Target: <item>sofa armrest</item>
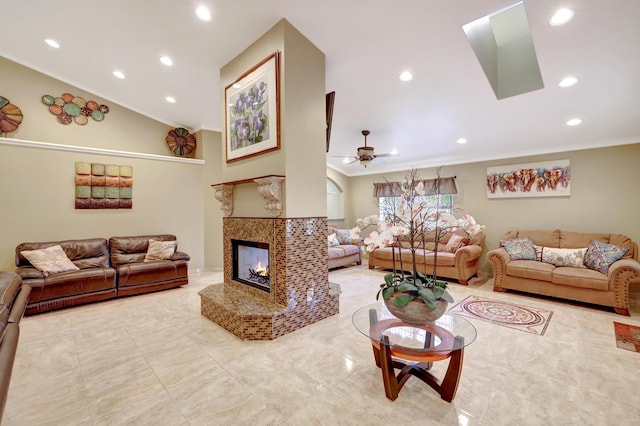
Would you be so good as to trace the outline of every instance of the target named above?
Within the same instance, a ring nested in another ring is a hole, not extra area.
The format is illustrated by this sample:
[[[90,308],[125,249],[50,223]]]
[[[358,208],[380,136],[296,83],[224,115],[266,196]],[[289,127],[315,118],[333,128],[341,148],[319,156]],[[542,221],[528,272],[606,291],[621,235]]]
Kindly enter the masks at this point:
[[[482,254],[482,247],[478,245],[469,245],[459,248],[461,249],[456,250],[455,255],[455,263],[457,264],[459,261],[466,262],[472,261],[479,258]]]
[[[190,261],[190,257],[187,253],[179,251],[176,251],[170,259],[171,260],[175,261],[178,260],[183,260]]]
[[[493,266],[494,270],[494,290],[499,291],[503,289],[503,281],[506,274],[506,269],[507,265],[511,260],[510,256],[503,247],[501,247],[496,249],[492,250],[487,253],[487,259],[489,263]]]
[[[640,283],[640,263],[632,259],[621,259],[611,264],[608,271],[609,285],[609,290],[613,291],[615,304],[614,308],[618,313],[629,316],[629,286],[632,282],[636,282]]]

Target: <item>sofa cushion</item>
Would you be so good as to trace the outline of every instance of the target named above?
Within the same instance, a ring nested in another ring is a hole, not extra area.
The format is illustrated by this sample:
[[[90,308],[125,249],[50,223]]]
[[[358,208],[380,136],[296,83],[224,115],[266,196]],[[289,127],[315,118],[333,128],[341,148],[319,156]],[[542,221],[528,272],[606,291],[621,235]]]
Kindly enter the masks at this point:
[[[149,240],[164,241],[176,241],[175,235],[165,234],[159,235],[132,236],[128,237],[111,237],[109,240],[109,247],[111,260],[111,264],[115,266],[130,263],[142,263],[147,253]]]
[[[534,260],[516,260],[508,263],[506,269],[506,275],[523,278],[527,278],[545,281],[551,281],[553,272],[556,267],[550,264],[536,261]]]
[[[328,247],[334,247],[340,245],[340,242],[339,242],[335,233],[332,233],[327,236]]]
[[[443,252],[439,251],[437,257],[437,262],[438,266],[455,266],[455,253]],[[434,265],[436,259],[433,252],[421,250],[415,254],[418,256],[426,256],[426,262],[423,262],[429,265]],[[418,257],[418,259],[421,259],[421,257]]]
[[[350,244],[346,245],[339,245],[338,248],[342,249],[345,256],[353,255],[359,253],[359,247],[355,245]]]
[[[543,247],[541,261],[547,263],[560,267],[567,267],[584,268],[583,261],[587,248],[571,248],[563,249],[547,247]]]
[[[585,268],[559,267],[553,271],[552,279],[552,283],[561,285],[565,285],[574,287],[601,290],[605,291],[609,290],[609,284],[607,275],[601,273],[596,271]]]
[[[541,245],[539,246],[555,247],[559,248],[560,247],[559,243],[561,231],[557,229],[552,231],[542,230],[528,230],[510,231],[503,235],[501,239],[511,239],[519,237],[527,237],[533,240],[534,244]],[[582,247],[586,246],[583,243]]]
[[[584,258],[584,264],[590,269],[606,274],[608,273],[609,266],[614,262],[622,258],[627,253],[628,249],[623,247],[619,247],[611,244],[608,244],[593,240],[589,245]]]
[[[328,250],[328,257],[329,259],[333,259],[337,258],[344,257],[345,254],[343,249],[342,248],[338,246],[333,246],[335,247],[329,247]]]
[[[80,269],[69,259],[60,245],[56,245],[42,249],[21,251],[21,253],[34,267],[43,272],[44,276],[69,271],[76,271]]]
[[[118,291],[123,287],[143,286],[155,283],[176,281],[186,277],[185,273],[187,262],[183,261],[162,260],[157,262],[123,264],[117,267],[118,277]]]
[[[339,242],[340,245],[344,245],[351,244],[352,241],[350,231],[345,229],[337,229],[335,232],[336,237]]]
[[[501,244],[505,249],[509,255],[512,260],[536,260],[536,253],[533,242],[530,238],[526,237],[520,237],[507,240],[501,240]]]
[[[151,239],[149,241],[147,252],[142,262],[149,262],[168,259],[172,257],[176,250],[178,242],[176,241],[159,241]]]

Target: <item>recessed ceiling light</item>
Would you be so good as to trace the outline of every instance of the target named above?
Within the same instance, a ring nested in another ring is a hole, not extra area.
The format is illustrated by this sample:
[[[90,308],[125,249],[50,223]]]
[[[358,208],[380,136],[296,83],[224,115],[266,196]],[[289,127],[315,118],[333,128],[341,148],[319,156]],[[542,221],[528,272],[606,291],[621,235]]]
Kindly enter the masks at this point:
[[[582,120],[578,118],[574,118],[569,120],[566,122],[566,125],[571,126],[576,126],[582,123]]]
[[[174,99],[172,96],[168,96],[165,98],[167,102],[172,103],[176,103],[175,97]]]
[[[58,48],[60,47],[59,43],[52,39],[44,39],[45,43],[54,48]]]
[[[242,87],[243,86],[239,83],[235,83],[231,86],[236,89],[237,89]]]
[[[173,65],[173,62],[171,58],[167,56],[162,56],[161,55],[160,60],[164,65],[171,66]]]
[[[459,144],[465,144],[467,143],[467,139],[463,138],[458,138],[456,142]]]
[[[113,71],[113,75],[118,78],[120,79],[124,79],[125,77],[124,73],[118,70],[114,70],[116,71]]]
[[[399,77],[401,81],[407,82],[412,80],[413,76],[411,72],[407,71],[405,71],[401,73]]]
[[[210,21],[211,19],[211,14],[209,10],[206,6],[201,6],[196,9],[196,13],[199,18],[204,21]]]
[[[573,18],[574,14],[573,10],[562,8],[557,11],[552,17],[549,22],[550,25],[555,26],[559,26],[565,24]]]
[[[575,85],[578,81],[577,77],[569,76],[559,82],[558,86],[564,88],[569,87]]]

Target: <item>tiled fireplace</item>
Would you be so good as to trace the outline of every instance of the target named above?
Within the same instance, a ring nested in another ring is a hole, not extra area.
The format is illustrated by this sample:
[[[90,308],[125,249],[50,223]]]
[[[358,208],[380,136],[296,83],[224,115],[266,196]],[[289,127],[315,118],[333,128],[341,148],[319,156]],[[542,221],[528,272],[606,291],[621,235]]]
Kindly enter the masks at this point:
[[[207,287],[200,292],[202,314],[244,340],[270,340],[335,314],[339,313],[339,296],[329,294],[326,234],[327,225],[326,218],[247,218],[225,217],[223,221],[224,282]]]

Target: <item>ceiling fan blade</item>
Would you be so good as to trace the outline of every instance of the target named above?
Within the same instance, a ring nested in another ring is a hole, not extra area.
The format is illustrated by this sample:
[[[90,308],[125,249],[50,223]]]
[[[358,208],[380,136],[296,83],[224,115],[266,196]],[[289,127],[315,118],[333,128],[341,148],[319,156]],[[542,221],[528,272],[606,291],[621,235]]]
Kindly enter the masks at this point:
[[[385,154],[376,154],[375,153],[374,158],[383,157],[391,157],[396,155],[394,154],[389,153]]]

